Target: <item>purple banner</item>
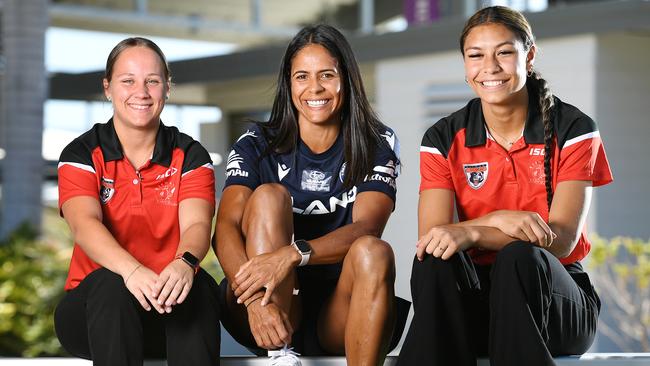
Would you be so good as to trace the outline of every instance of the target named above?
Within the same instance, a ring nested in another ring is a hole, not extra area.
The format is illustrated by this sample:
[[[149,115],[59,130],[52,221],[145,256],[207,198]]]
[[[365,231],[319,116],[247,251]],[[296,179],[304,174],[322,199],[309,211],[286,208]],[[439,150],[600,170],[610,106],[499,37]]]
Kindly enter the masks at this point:
[[[438,0],[403,0],[404,8],[404,15],[409,25],[427,24],[439,18],[439,7]]]

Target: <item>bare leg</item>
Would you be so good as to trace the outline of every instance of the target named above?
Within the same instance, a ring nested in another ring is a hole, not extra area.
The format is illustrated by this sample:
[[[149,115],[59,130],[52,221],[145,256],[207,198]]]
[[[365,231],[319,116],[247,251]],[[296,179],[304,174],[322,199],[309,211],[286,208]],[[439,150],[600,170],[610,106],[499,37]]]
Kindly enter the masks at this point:
[[[265,184],[258,187],[249,198],[246,205],[242,221],[242,230],[246,243],[246,250],[248,258],[273,251],[279,248],[290,244],[293,231],[293,221],[291,199],[290,195],[284,187],[278,184]],[[226,293],[227,314],[233,318],[221,320],[232,335],[239,339],[249,339],[251,344],[255,343],[250,333],[246,308],[237,303],[231,287]],[[300,314],[297,296],[293,296],[292,291],[296,282],[296,276],[294,271],[287,279],[277,286],[271,300],[282,311],[289,315],[292,326],[296,330],[300,318]]]
[[[293,222],[291,198],[286,188],[279,184],[265,184],[258,187],[253,193],[249,199],[244,213],[242,225],[243,232],[246,238],[246,248],[248,259],[260,254],[271,252],[283,246],[290,245],[293,232]],[[296,283],[296,275],[293,271],[275,290],[271,301],[287,314],[290,314],[293,297],[293,289]],[[292,324],[296,324],[294,319],[297,315],[292,315]]]
[[[389,244],[373,236],[365,236],[356,240],[350,248],[344,260],[342,272],[335,290],[320,316],[318,327],[319,339],[322,345],[327,351],[340,354],[345,353],[348,365],[382,365],[387,352],[394,321],[394,287],[395,275],[394,254]]]

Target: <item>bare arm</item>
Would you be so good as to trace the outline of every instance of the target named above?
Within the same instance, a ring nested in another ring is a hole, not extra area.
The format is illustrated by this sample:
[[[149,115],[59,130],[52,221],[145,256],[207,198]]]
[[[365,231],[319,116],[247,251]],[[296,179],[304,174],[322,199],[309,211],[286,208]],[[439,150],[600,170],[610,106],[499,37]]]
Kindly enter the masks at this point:
[[[94,262],[120,275],[125,279],[140,263],[123,248],[119,244],[105,226],[102,221],[102,209],[97,199],[89,196],[77,196],[68,200],[63,204],[62,209],[64,217],[70,228],[75,241]]]
[[[491,250],[499,250],[515,239],[524,240],[546,248],[558,258],[567,257],[575,247],[583,228],[590,203],[592,189],[590,181],[568,181],[559,183],[554,194],[548,224],[535,212],[500,210],[476,219],[452,224],[453,192],[441,189],[424,190],[420,195],[419,212],[419,230],[420,238],[417,252],[418,258],[422,259],[425,252],[446,259],[459,250],[475,247]]]
[[[553,231],[557,236],[548,250],[559,258],[563,258],[569,255],[573,250],[577,243],[584,226],[591,201],[592,190],[593,190],[591,181],[567,181],[558,183],[554,194],[549,217],[549,224]]]
[[[62,206],[63,215],[70,228],[75,241],[94,262],[107,269],[122,276],[127,287],[145,309],[150,310],[147,299],[159,312],[163,313],[163,308],[155,302],[151,295],[157,276],[154,272],[143,266],[120,245],[102,222],[102,209],[96,198],[85,196],[76,196],[66,201]]]
[[[483,217],[461,223],[459,224],[476,228],[494,228],[506,235],[505,237],[493,234],[489,235],[481,234],[480,246],[487,249],[498,250],[510,240],[517,239],[527,241],[539,246],[545,247],[558,258],[563,258],[569,255],[575,247],[583,228],[591,201],[592,187],[590,181],[565,181],[558,184],[554,193],[548,223],[543,220],[539,214],[535,212],[504,210],[495,211]]]
[[[383,193],[375,191],[368,191],[358,194],[353,207],[352,223],[341,227],[321,237],[311,240],[312,254],[310,257],[309,264],[322,264],[337,263],[343,260],[353,242],[360,237],[366,235],[370,235],[380,237],[390,216],[394,204],[391,198]],[[300,257],[296,252],[297,265],[300,261]]]
[[[424,235],[435,226],[453,224],[454,192],[446,189],[429,189],[421,192],[419,196],[418,207],[418,238]]]
[[[210,246],[210,235],[214,206],[206,200],[198,198],[189,198],[180,202],[178,207],[180,236],[179,244],[176,253],[189,252],[200,260],[204,258]],[[181,260],[172,260],[161,272],[152,293],[160,305],[164,305],[167,312],[171,312],[171,306],[182,303],[188,295],[193,283],[194,271],[189,265]]]
[[[490,218],[485,217],[458,223],[453,223],[454,192],[450,190],[444,189],[431,189],[420,192],[418,211],[418,229],[419,237],[416,254],[419,260],[423,260],[425,254],[431,254],[446,260],[456,252],[473,247],[478,247],[489,250],[498,250],[516,239],[494,227],[490,227]]]
[[[183,200],[179,204],[180,243],[176,253],[182,253],[189,251],[200,260],[204,258],[210,247],[210,238],[212,219],[214,212],[214,205],[206,200],[198,198],[191,198]]]

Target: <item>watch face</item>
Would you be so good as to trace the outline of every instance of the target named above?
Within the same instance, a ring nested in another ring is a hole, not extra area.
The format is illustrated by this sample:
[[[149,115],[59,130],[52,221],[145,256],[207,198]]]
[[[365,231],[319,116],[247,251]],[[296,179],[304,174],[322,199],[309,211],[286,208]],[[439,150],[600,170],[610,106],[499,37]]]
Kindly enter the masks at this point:
[[[198,258],[197,258],[189,252],[185,252],[182,257],[187,263],[195,267],[199,265],[199,263]]]
[[[309,243],[305,240],[300,239],[295,241],[296,246],[301,253],[307,253],[311,252],[311,247]]]

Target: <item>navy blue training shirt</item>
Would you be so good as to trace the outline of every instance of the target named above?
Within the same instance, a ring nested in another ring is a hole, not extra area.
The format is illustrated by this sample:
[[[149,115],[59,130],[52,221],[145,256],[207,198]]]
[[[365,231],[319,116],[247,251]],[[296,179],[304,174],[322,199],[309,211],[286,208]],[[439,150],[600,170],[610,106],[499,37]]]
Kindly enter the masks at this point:
[[[352,222],[352,210],[357,194],[366,191],[376,191],[386,193],[394,202],[396,197],[396,180],[399,170],[399,144],[395,133],[387,127],[381,134],[385,140],[377,147],[373,172],[361,183],[346,191],[343,185],[345,168],[343,136],[341,132],[334,144],[327,151],[315,155],[300,139],[297,150],[282,154],[264,154],[268,145],[266,140],[259,127],[255,125],[250,128],[235,142],[227,160],[225,188],[232,185],[243,185],[253,190],[261,184],[270,183],[278,183],[283,185],[291,195],[293,203],[294,238],[309,240],[320,237],[336,229]],[[339,270],[325,272],[338,275]],[[332,267],[330,266],[306,266],[310,267]]]

